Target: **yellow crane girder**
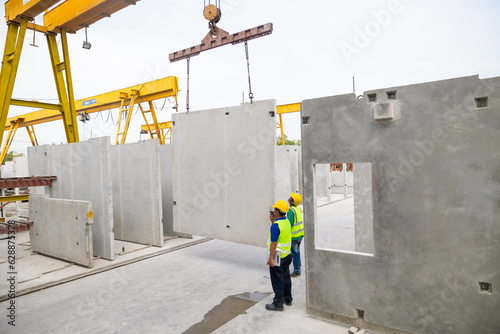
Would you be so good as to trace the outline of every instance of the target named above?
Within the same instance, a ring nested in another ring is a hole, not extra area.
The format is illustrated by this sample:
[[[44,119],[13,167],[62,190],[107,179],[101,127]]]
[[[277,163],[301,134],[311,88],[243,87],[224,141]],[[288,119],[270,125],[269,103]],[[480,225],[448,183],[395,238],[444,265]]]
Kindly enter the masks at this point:
[[[47,27],[48,31],[57,31],[58,28],[64,28],[69,32],[74,33],[79,30],[92,24],[105,17],[109,17],[112,14],[122,9],[131,5],[135,5],[139,0],[67,0],[49,11],[44,16],[44,26]]]
[[[134,91],[139,91],[140,95],[136,98],[135,103],[139,103],[146,102],[168,97],[173,97],[177,102],[178,86],[178,78],[173,76],[168,77],[121,89],[91,97],[75,101],[75,106],[77,115],[84,111],[88,114],[96,112],[120,107],[124,95],[128,96],[123,103],[127,106],[130,102],[130,96],[132,96]],[[5,126],[5,131],[10,130],[11,122],[24,117],[24,122],[19,123],[19,127],[25,127],[49,122],[62,119],[61,113],[56,110],[46,108],[44,109],[21,115],[7,119]],[[35,101],[23,101],[27,103],[33,102],[38,103]]]

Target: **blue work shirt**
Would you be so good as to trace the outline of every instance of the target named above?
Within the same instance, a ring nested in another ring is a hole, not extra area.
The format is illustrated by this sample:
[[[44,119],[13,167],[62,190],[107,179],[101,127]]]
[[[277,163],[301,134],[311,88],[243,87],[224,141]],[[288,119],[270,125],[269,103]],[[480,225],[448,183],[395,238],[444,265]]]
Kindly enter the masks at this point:
[[[286,216],[285,216],[277,219],[275,219],[275,221],[272,225],[270,230],[271,234],[271,242],[277,242],[279,237],[280,231],[278,224],[276,223],[277,221],[287,219]]]

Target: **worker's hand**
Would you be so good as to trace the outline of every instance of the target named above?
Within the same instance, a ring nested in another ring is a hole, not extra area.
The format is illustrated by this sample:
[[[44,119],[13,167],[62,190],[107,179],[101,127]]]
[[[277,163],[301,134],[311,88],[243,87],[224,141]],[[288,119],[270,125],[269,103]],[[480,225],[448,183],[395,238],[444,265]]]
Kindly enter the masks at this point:
[[[274,262],[272,258],[270,258],[267,263],[267,265],[271,266],[269,267],[274,267],[275,266]]]
[[[269,215],[270,219],[271,220],[269,221],[274,222],[275,218],[274,220],[274,213],[270,213],[270,217]]]

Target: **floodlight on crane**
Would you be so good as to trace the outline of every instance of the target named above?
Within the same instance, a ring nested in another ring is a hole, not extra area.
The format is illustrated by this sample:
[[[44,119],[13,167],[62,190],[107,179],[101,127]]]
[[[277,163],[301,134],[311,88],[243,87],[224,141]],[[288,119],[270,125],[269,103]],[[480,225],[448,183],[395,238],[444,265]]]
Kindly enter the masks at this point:
[[[85,27],[85,36],[86,38],[84,42],[83,41],[83,45],[82,48],[85,49],[89,50],[91,47],[91,43],[88,42],[87,33],[87,27]]]

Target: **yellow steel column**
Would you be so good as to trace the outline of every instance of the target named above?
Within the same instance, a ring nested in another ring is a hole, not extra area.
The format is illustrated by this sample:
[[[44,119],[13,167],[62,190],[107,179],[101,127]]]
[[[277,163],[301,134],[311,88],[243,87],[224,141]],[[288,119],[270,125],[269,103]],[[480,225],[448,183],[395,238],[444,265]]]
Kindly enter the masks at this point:
[[[0,143],[2,142],[4,131],[9,109],[16,76],[28,22],[28,18],[23,18],[20,25],[16,23],[12,23],[8,25],[8,30],[2,63],[2,67],[0,75]]]
[[[139,94],[139,92],[137,91],[132,91],[133,96],[132,94],[130,101],[127,117],[125,126],[120,142],[120,144],[125,144],[127,134],[134,107],[136,98]]]
[[[68,143],[79,141],[78,134],[78,129],[76,121],[76,113],[71,114],[71,109],[67,91],[62,71],[66,69],[66,64],[60,61],[59,51],[57,45],[56,36],[50,34],[46,35],[51,60],[54,77],[58,94],[59,102],[62,107],[62,116]]]
[[[282,114],[279,114],[280,124],[279,123],[281,132],[282,145],[284,146],[285,145],[284,130],[283,125]]]
[[[28,125],[30,126],[26,126],[27,131],[33,146],[38,146],[38,142],[36,136],[33,125]]]
[[[61,29],[61,42],[65,67],[66,82],[69,101],[70,118],[74,127],[65,129],[67,133],[72,131],[71,136],[72,142],[79,142],[79,136],[77,123],[75,102],[72,82],[72,78],[68,48],[67,33],[65,29]]]

